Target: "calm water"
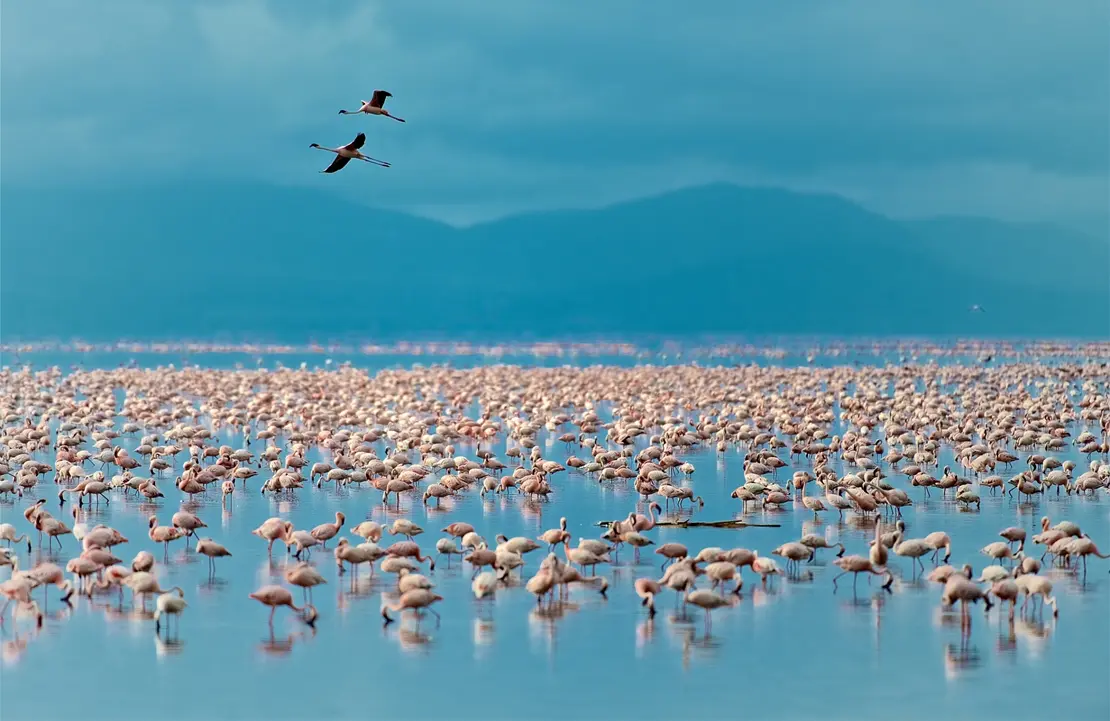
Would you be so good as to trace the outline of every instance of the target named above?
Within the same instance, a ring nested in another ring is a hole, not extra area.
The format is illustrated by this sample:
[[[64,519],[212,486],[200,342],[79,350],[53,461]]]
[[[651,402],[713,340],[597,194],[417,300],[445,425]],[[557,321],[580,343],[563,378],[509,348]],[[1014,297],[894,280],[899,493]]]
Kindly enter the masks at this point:
[[[358,718],[609,719],[654,718],[940,718],[1106,718],[1110,711],[1107,685],[1110,662],[1110,561],[1092,560],[1086,579],[1053,570],[1061,618],[1007,622],[1005,613],[974,608],[972,634],[962,642],[957,615],[940,614],[939,587],[910,579],[910,562],[896,557],[891,565],[900,576],[889,596],[861,579],[855,596],[848,577],[834,595],[832,552],[824,550],[798,581],[777,579],[765,590],[746,572],[743,598],[734,608],[717,610],[707,638],[700,614],[676,618],[672,592],[657,601],[660,613],[649,622],[631,587],[635,577],[660,575],[650,552],[634,567],[630,549],[620,553],[621,564],[603,570],[612,579],[608,601],[588,588],[576,588],[559,616],[537,611],[533,597],[521,588],[501,589],[493,602],[476,602],[469,590],[471,571],[455,558],[449,570],[441,558],[432,577],[445,600],[437,606],[443,618],[383,626],[378,607],[392,575],[351,586],[350,576],[337,577],[330,550],[313,556],[328,582],[313,594],[321,615],[315,633],[282,609],[270,636],[266,609],[246,596],[261,584],[278,582],[289,559],[279,543],[268,561],[264,542],[248,533],[268,517],[279,514],[308,529],[343,511],[350,527],[367,518],[389,523],[396,514],[371,487],[304,489],[291,501],[261,496],[256,476],[225,510],[217,497],[199,498],[196,512],[234,556],[218,560],[216,580],[209,582],[206,560],[171,543],[170,564],[158,566],[162,587],[181,586],[190,605],[180,621],[180,643],[167,644],[156,637],[152,621],[115,609],[115,596],[82,597],[68,610],[51,589],[48,621],[40,632],[25,618],[3,630],[0,713],[3,720],[69,718]],[[549,503],[467,493],[430,509],[406,495],[399,511],[427,529],[417,540],[427,552],[449,521],[466,520],[491,542],[496,534],[536,536],[566,516],[574,536],[598,537],[597,521],[622,517],[638,503],[630,484],[611,486],[574,474],[557,474]],[[977,551],[1006,526],[1023,525],[1032,535],[1041,515],[1076,521],[1104,550],[1110,546],[1110,499],[1084,500],[1052,494],[1032,505],[985,494],[980,512],[964,512],[938,498],[922,504],[920,489],[910,489],[916,505],[905,513],[909,538],[944,529],[953,539],[952,565],[972,562],[978,575],[987,559]],[[749,547],[764,553],[809,531],[846,543],[849,553],[863,553],[874,528],[827,513],[819,523],[800,504],[777,512],[749,511],[750,521],[781,524],[780,528],[653,530],[649,534],[658,544],[678,540],[694,551],[704,546]],[[706,501],[694,518],[715,521],[739,516],[739,504],[728,495],[742,480],[742,453],[704,450],[684,456],[698,468],[689,482]],[[132,541],[114,550],[127,561],[143,549],[163,554],[146,536],[147,504],[117,495],[82,521],[115,525]],[[66,536],[61,554],[19,553],[24,566],[47,557],[62,565],[78,552],[74,538]],[[27,528],[20,511],[34,498],[0,505],[0,519]],[[559,461],[574,453],[543,432],[538,437],[545,456]],[[168,492],[155,511],[164,525],[178,508],[175,491]],[[60,515],[51,481],[39,485],[53,514]],[[781,481],[809,465],[801,459],[776,474]],[[525,579],[535,571],[543,551],[526,556]],[[1086,459],[1067,450],[1053,455],[1086,466]],[[85,359],[86,365],[117,365],[118,359]],[[220,440],[239,448],[243,438],[229,434]],[[473,457],[474,447],[462,445],[457,452]]]

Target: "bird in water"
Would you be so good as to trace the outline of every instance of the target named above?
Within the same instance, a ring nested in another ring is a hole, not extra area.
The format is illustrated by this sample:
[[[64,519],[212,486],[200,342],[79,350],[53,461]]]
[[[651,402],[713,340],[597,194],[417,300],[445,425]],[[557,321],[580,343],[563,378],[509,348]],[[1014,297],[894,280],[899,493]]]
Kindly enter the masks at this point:
[[[168,592],[162,594],[157,598],[154,616],[156,633],[161,633],[161,616],[167,616],[167,635],[169,632],[169,619],[176,618],[179,623],[180,615],[188,605],[183,597],[184,593],[182,589],[178,587],[174,587]]]

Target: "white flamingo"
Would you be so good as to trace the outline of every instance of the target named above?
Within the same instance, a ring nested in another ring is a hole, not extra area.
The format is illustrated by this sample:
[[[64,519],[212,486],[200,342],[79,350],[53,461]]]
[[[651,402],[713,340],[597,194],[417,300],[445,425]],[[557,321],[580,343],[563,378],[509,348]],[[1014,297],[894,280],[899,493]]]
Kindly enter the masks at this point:
[[[386,99],[393,96],[387,91],[379,89],[375,90],[370,101],[360,101],[361,105],[359,109],[354,111],[340,110],[338,114],[364,114],[385,116],[400,122],[406,122],[402,118],[392,115],[383,108]]]
[[[360,150],[366,139],[365,133],[359,133],[352,142],[338,148],[331,148],[314,143],[310,147],[334,153],[338,156],[322,173],[333,173],[343,168],[352,159],[358,159],[384,167],[390,167],[390,163],[364,155]]]

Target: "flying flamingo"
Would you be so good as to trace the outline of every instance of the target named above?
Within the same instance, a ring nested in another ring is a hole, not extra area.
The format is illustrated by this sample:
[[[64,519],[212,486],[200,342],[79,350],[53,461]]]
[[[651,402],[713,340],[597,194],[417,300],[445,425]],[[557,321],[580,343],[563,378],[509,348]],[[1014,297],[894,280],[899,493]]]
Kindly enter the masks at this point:
[[[389,163],[365,155],[358,150],[364,145],[366,138],[365,133],[359,133],[353,141],[346,145],[338,148],[330,148],[314,143],[309,147],[335,153],[338,157],[321,173],[333,173],[343,168],[352,159],[357,159],[376,164],[382,167],[390,167]]]
[[[386,99],[393,96],[387,91],[379,89],[375,90],[370,101],[360,101],[361,106],[358,110],[350,111],[341,109],[338,114],[359,114],[378,115],[385,116],[400,122],[406,122],[402,118],[392,115],[383,108]]]

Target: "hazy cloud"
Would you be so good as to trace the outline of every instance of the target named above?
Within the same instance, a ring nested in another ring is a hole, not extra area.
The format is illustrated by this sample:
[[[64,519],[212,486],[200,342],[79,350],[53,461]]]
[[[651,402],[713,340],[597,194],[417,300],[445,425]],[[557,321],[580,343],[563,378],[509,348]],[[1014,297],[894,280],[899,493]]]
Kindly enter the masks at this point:
[[[835,191],[892,213],[977,212],[1013,217],[1105,212],[1110,148],[1110,8],[1104,0],[935,2],[841,0],[777,3],[718,0],[689,6],[621,0],[566,4],[523,0],[299,3],[240,0],[153,3],[136,0],[40,0],[4,4],[0,26],[0,129],[2,182],[45,184],[241,176],[286,184],[325,185],[366,203],[412,209],[462,223],[518,209],[597,204],[701,182],[726,180]],[[327,160],[308,143],[342,144],[365,128],[371,153],[396,163],[388,172],[362,166],[330,178],[316,173]],[[377,87],[393,90],[390,106],[409,123],[337,116]]]

